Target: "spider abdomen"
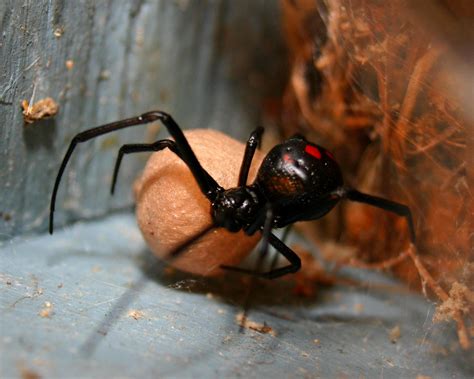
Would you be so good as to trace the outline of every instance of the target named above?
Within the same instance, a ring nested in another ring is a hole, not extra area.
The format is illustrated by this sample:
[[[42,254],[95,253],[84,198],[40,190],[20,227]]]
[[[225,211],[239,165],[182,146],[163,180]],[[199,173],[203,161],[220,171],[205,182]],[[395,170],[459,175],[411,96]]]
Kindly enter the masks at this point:
[[[274,147],[267,155],[261,165],[257,177],[256,182],[266,197],[272,204],[284,206],[288,206],[293,204],[310,203],[322,198],[343,185],[342,175],[339,167],[332,154],[322,147],[311,143],[300,137],[294,137]]]

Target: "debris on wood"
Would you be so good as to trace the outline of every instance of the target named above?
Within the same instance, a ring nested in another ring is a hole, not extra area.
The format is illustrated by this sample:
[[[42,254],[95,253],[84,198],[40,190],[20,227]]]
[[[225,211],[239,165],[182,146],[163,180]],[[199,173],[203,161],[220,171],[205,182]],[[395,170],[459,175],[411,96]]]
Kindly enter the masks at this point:
[[[40,120],[50,118],[56,115],[59,109],[58,105],[51,97],[47,97],[38,101],[32,105],[29,104],[28,100],[23,100],[21,104],[23,111],[23,117],[25,123],[30,124]]]
[[[50,318],[53,314],[53,306],[51,302],[47,301],[43,304],[43,308],[40,310],[39,315],[44,318]]]
[[[395,325],[389,332],[389,338],[392,343],[397,343],[401,336],[401,330],[399,325]]]
[[[63,34],[64,32],[64,27],[60,26],[56,28],[55,28],[53,32],[54,36],[59,39]]]
[[[138,320],[144,317],[144,312],[137,310],[130,310],[128,313],[128,317],[132,318],[136,320]]]
[[[256,331],[260,333],[267,334],[269,334],[275,337],[276,333],[274,329],[269,326],[265,323],[262,324],[254,321],[249,320],[247,316],[242,312],[241,312],[236,315],[235,320],[238,325],[244,328]]]
[[[472,314],[474,311],[474,292],[469,289],[465,285],[455,281],[452,286],[447,299],[437,306],[436,311],[433,317],[433,321],[435,323],[453,320],[457,312],[464,315]]]

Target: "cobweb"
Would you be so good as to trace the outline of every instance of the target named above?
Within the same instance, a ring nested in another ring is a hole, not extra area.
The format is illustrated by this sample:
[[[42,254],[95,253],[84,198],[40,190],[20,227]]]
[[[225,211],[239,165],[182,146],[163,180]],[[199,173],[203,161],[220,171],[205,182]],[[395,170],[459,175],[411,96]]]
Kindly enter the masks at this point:
[[[296,125],[307,134],[331,147],[343,167],[348,184],[361,190],[376,194],[407,204],[413,212],[417,234],[416,259],[400,260],[392,269],[411,286],[420,288],[441,301],[433,320],[457,320],[461,343],[465,348],[470,345],[467,327],[461,319],[473,314],[473,289],[474,269],[472,242],[472,140],[473,111],[468,103],[474,86],[471,62],[473,35],[471,8],[467,1],[413,3],[404,1],[382,2],[371,0],[337,0],[312,2],[303,0],[283,2],[284,19],[292,60],[292,73],[284,101],[283,125]],[[351,203],[346,205],[323,225],[325,235],[341,239],[357,247],[357,258],[370,263],[394,258],[407,249],[408,243],[405,221],[364,205]],[[291,134],[295,130],[283,130]]]

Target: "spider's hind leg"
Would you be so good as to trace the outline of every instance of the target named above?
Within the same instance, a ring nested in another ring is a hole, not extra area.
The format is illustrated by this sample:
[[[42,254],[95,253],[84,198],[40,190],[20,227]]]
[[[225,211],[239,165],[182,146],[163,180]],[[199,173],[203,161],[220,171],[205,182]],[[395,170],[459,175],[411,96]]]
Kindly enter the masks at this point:
[[[351,201],[358,202],[370,205],[398,215],[405,218],[409,229],[411,242],[415,245],[416,239],[415,229],[411,212],[408,206],[383,198],[363,193],[354,189],[344,189],[344,196]]]

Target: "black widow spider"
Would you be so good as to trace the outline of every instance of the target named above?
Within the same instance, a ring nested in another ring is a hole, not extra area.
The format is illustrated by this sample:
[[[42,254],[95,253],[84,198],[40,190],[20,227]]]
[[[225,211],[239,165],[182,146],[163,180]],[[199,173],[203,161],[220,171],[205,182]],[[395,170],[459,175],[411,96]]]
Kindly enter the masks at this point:
[[[271,245],[288,260],[290,264],[267,272],[261,272],[230,266],[221,266],[221,268],[270,279],[276,278],[299,270],[301,266],[300,258],[288,246],[272,233],[272,229],[285,227],[295,222],[319,219],[327,213],[343,198],[353,201],[371,205],[404,217],[408,224],[411,241],[415,243],[415,232],[411,212],[407,206],[387,199],[366,194],[344,186],[340,168],[331,153],[322,147],[308,141],[304,137],[297,135],[274,147],[265,157],[252,184],[247,184],[248,175],[253,157],[262,137],[263,128],[257,128],[248,139],[239,175],[238,186],[230,189],[224,189],[215,181],[201,165],[180,128],[170,115],[161,111],[151,111],[135,117],[99,126],[80,133],[73,138],[61,164],[54,186],[51,198],[49,232],[53,234],[53,223],[56,197],[60,181],[66,166],[77,144],[81,143],[104,134],[128,127],[153,122],[158,120],[163,123],[174,140],[166,139],[150,144],[130,144],[122,146],[119,152],[113,176],[112,188],[113,192],[121,160],[124,154],[157,151],[168,148],[183,160],[190,170],[202,192],[210,202],[213,224],[189,239],[169,253],[169,257],[175,257],[187,247],[212,229],[221,227],[233,232],[243,231],[250,236],[258,232],[262,233],[261,252],[263,256]]]

